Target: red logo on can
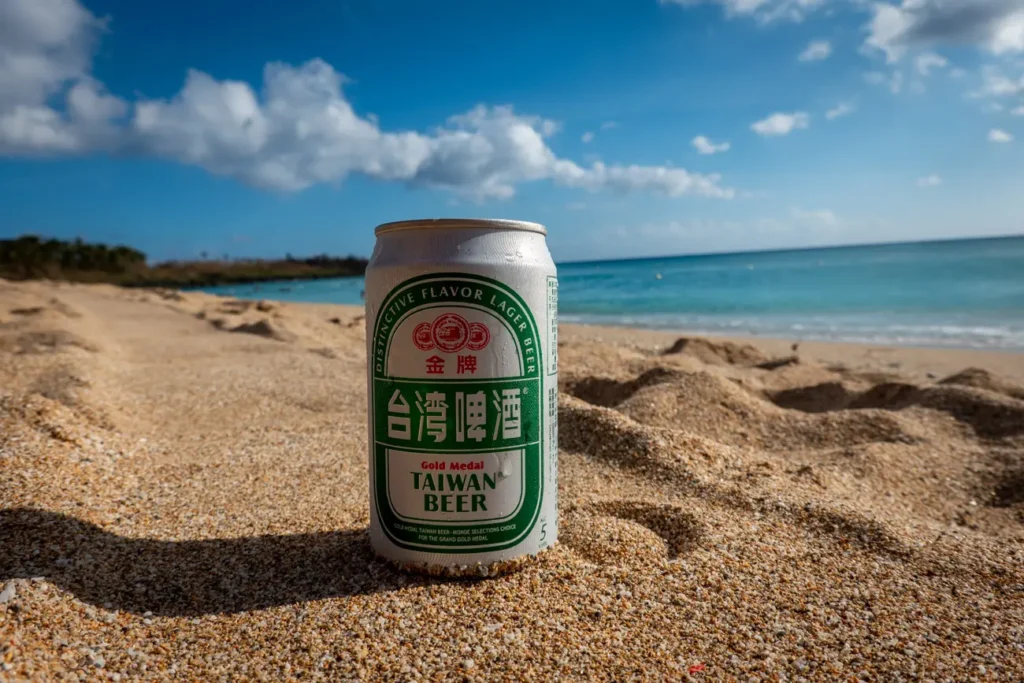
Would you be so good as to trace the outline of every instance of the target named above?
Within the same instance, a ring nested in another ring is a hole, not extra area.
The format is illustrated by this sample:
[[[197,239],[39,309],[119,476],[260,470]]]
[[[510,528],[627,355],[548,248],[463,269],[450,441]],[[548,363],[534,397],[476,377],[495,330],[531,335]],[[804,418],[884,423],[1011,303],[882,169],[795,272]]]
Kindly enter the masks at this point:
[[[482,351],[490,343],[490,332],[486,325],[478,322],[468,323],[462,316],[452,313],[439,315],[432,323],[424,322],[420,323],[414,328],[412,336],[414,345],[421,351],[429,351],[435,349],[448,353],[456,353],[465,348],[475,351]]]
[[[487,326],[482,323],[475,322],[470,324],[469,337],[467,344],[468,348],[473,351],[481,351],[487,346],[490,340],[490,334]]]
[[[443,314],[435,319],[431,326],[431,334],[434,345],[438,350],[448,353],[455,353],[463,349],[468,343],[470,336],[470,325],[463,317],[453,313]]]
[[[422,351],[428,351],[434,348],[434,344],[431,332],[431,324],[424,322],[416,326],[413,333],[413,341],[415,346]]]

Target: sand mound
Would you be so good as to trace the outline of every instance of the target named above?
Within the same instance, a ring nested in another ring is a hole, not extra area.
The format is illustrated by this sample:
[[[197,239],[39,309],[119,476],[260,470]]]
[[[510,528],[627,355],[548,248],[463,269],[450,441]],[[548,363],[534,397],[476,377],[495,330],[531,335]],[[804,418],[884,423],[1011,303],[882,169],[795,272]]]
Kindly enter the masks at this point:
[[[663,351],[663,355],[683,353],[690,355],[708,364],[726,364],[751,366],[763,363],[769,360],[767,356],[754,346],[724,341],[713,341],[702,338],[679,338],[669,347]]]
[[[567,516],[561,535],[563,543],[586,560],[603,565],[652,567],[669,558],[669,549],[664,538],[644,525],[615,516],[578,514]]]
[[[822,447],[880,441],[910,443],[918,440],[914,429],[890,413],[864,411],[837,413],[817,416],[784,410],[760,398],[729,380],[708,372],[674,374],[657,374],[662,379],[675,378],[640,388],[616,405],[619,411],[644,425],[681,430],[708,437],[718,442],[736,446],[757,447],[772,451]]]
[[[262,319],[249,323],[245,323],[229,328],[231,332],[250,334],[279,341],[288,342],[296,340],[296,336],[278,325],[267,319]]]
[[[1004,394],[1012,398],[1024,400],[1024,388],[995,376],[986,370],[978,368],[968,368],[960,372],[941,380],[939,384],[971,387]]]
[[[853,400],[860,393],[851,389],[845,384],[838,381],[832,381],[810,386],[801,386],[770,393],[770,398],[778,406],[789,409],[812,413],[826,412],[848,408]]]
[[[356,308],[229,300],[193,292],[149,292],[0,282],[0,658],[11,679],[111,678],[443,680],[707,680],[1021,679],[1024,667],[1017,651],[1024,611],[1024,402],[1000,375],[969,369],[938,383],[893,371],[895,352],[871,351],[878,363],[829,363],[805,350],[794,364],[787,344],[755,346],[686,337],[662,355],[671,338],[632,330],[560,330],[559,478],[561,543],[518,572],[488,581],[452,581],[403,574],[374,557],[365,537],[368,520],[364,321]]]
[[[916,406],[946,413],[975,430],[978,435],[987,438],[1011,437],[1024,433],[1024,403],[989,390],[963,388],[954,384],[931,387],[921,387],[901,382],[884,382],[864,391],[854,391],[842,383],[832,382],[808,387],[802,387],[771,393],[771,400],[781,407],[813,413],[863,409],[879,409],[889,411],[897,411]]]
[[[28,316],[41,314],[47,309],[42,306],[32,306],[34,307],[16,308],[9,309],[10,314],[16,316]]]
[[[699,545],[706,533],[704,526],[697,516],[686,511],[681,505],[654,505],[644,502],[622,501],[606,502],[592,505],[591,511],[598,514],[602,513],[619,519],[633,522],[648,529],[660,537],[666,546],[668,559],[675,559],[689,553]]]
[[[36,331],[28,331],[17,334],[0,336],[0,351],[6,351],[18,354],[36,354],[55,353],[72,347],[91,352],[98,351],[97,347],[80,336],[65,330],[38,330]]]
[[[681,377],[682,373],[672,368],[656,367],[645,372],[634,379],[626,381],[605,377],[586,376],[577,380],[567,379],[564,383],[567,392],[589,403],[606,407],[613,407],[617,406],[643,388],[657,384],[668,382]]]
[[[74,319],[82,317],[75,309],[56,297],[49,296],[49,291],[36,283],[14,285],[0,281],[0,299],[5,303],[0,308],[0,351],[21,355],[53,354],[72,348],[93,352],[100,351],[98,344],[83,334],[83,326],[72,324]]]
[[[998,507],[1020,507],[1024,511],[1024,479],[1024,468],[1005,473],[998,481],[994,488],[994,495],[990,505]]]

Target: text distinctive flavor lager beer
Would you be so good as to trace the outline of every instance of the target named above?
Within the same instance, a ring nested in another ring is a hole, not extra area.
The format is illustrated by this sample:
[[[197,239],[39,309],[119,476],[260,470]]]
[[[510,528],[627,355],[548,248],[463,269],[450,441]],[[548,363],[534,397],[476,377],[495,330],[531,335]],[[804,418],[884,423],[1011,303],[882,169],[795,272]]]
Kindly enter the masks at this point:
[[[555,266],[546,247],[544,226],[532,223],[502,220],[436,219],[383,224],[376,229],[376,245],[366,273],[366,313],[368,361],[371,541],[378,554],[407,566],[445,573],[493,574],[555,543],[557,532],[557,285]]]

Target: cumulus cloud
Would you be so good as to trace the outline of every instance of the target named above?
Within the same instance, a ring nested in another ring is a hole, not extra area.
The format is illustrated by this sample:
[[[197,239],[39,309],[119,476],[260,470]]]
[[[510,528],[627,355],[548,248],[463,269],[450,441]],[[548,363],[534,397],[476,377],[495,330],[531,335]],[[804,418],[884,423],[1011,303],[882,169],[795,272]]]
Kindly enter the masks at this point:
[[[137,137],[147,149],[185,163],[199,165],[215,173],[237,177],[253,185],[295,191],[314,184],[339,181],[352,173],[419,186],[447,189],[480,199],[512,197],[519,183],[542,180],[587,190],[652,191],[672,196],[691,194],[731,198],[733,191],[719,186],[719,176],[694,174],[667,166],[606,166],[598,161],[587,168],[557,157],[546,141],[558,129],[554,121],[521,115],[508,106],[481,106],[449,119],[446,125],[430,133],[381,131],[375,120],[358,116],[341,93],[342,76],[322,60],[314,60],[298,68],[277,63],[266,66],[262,99],[245,83],[217,80],[200,72],[191,72],[182,91],[173,100],[139,102],[132,125]]]
[[[460,136],[456,131],[432,139],[413,132],[385,133],[372,120],[359,117],[341,94],[341,75],[322,60],[313,60],[299,68],[273,62],[265,67],[262,99],[244,81],[219,81],[201,71],[190,71],[181,92],[169,100],[139,100],[131,125],[132,139],[140,151],[204,168],[215,174],[233,176],[256,186],[286,190],[300,190],[313,184],[341,180],[354,171],[385,180],[409,180],[422,170],[430,170],[442,154],[451,160],[448,169],[453,175],[463,169],[458,165],[481,144],[468,132]],[[502,194],[501,181],[493,175],[479,178],[477,190],[484,194]],[[489,147],[491,157],[502,153]]]
[[[479,199],[511,197],[520,183],[543,180],[590,191],[649,191],[672,196],[692,194],[727,199],[736,193],[720,184],[720,176],[695,174],[670,166],[606,165],[596,160],[587,167],[557,156],[547,142],[559,127],[552,120],[520,114],[508,106],[479,106],[428,132],[383,130],[375,117],[358,115],[342,92],[343,76],[323,60],[314,59],[298,67],[280,63],[267,64],[259,90],[242,81],[220,80],[199,70],[188,71],[182,90],[168,99],[140,99],[132,105],[110,94],[91,74],[92,53],[105,25],[74,0],[0,0],[0,155],[15,156],[87,153],[99,150],[163,158],[195,166],[263,188],[295,192],[318,183],[337,183],[354,173],[413,186],[440,188]]]
[[[1024,105],[1014,108],[1010,113],[1014,116],[1024,116]]]
[[[990,142],[1003,144],[1012,142],[1014,138],[1013,135],[1001,129],[991,129],[988,134],[988,139]]]
[[[73,0],[4,0],[0,5],[0,154],[40,155],[86,151],[109,145],[114,134],[111,120],[123,116],[126,110],[125,103],[107,92],[104,87],[89,75],[94,47],[104,29],[105,24]]]
[[[902,4],[876,3],[873,7],[873,15],[868,27],[868,36],[865,41],[865,48],[882,52],[890,62],[898,61],[908,50],[932,46],[966,44],[978,45],[995,54],[1014,53],[1024,51],[1024,0],[903,0]]]
[[[702,135],[697,135],[691,142],[698,152],[703,155],[713,155],[717,153],[729,151],[731,144],[728,142],[714,143],[708,138]]]
[[[934,173],[930,175],[917,179],[917,185],[920,187],[934,187],[942,184],[942,178]]]
[[[1017,11],[1009,14],[997,23],[989,42],[989,47],[994,54],[1017,53],[1024,51],[1024,6],[1018,5]]]
[[[78,4],[76,0],[5,0],[0,6],[0,105],[39,105],[70,82],[81,78],[89,72],[94,44],[103,26],[102,22]]]
[[[687,7],[705,4],[716,4],[723,7],[727,17],[751,17],[765,23],[782,20],[798,22],[803,20],[809,13],[825,4],[827,0],[658,0],[661,5],[676,5]]]
[[[809,115],[803,112],[797,112],[787,113],[777,112],[762,120],[756,122],[751,125],[751,129],[758,134],[765,137],[787,135],[794,130],[808,128],[810,121]]]
[[[846,103],[839,103],[838,105],[828,110],[825,115],[827,120],[834,120],[854,113],[855,108],[852,104]]]
[[[596,135],[592,132],[588,131],[583,133],[581,137],[581,141],[585,144],[590,144],[594,139]]]
[[[820,40],[811,42],[798,57],[798,61],[805,62],[821,61],[826,59],[832,54],[832,47],[830,41]]]
[[[925,77],[929,76],[933,69],[944,69],[949,63],[945,57],[933,52],[925,52],[920,54],[915,58],[914,63],[918,73]]]

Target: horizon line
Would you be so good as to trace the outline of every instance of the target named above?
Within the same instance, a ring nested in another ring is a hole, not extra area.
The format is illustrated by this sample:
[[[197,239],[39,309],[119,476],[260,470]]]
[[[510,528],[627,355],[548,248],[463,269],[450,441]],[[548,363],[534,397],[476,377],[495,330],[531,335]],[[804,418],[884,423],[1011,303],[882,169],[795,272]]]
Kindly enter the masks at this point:
[[[692,252],[688,253],[615,258],[604,258],[556,261],[556,265],[579,265],[672,259],[713,256],[729,256],[792,252],[815,251],[854,248],[924,244],[937,244],[968,241],[979,241],[1024,238],[1024,232],[1017,233],[990,235],[975,237],[960,237],[916,240],[904,240],[826,245],[801,247],[788,247],[731,251]]]

